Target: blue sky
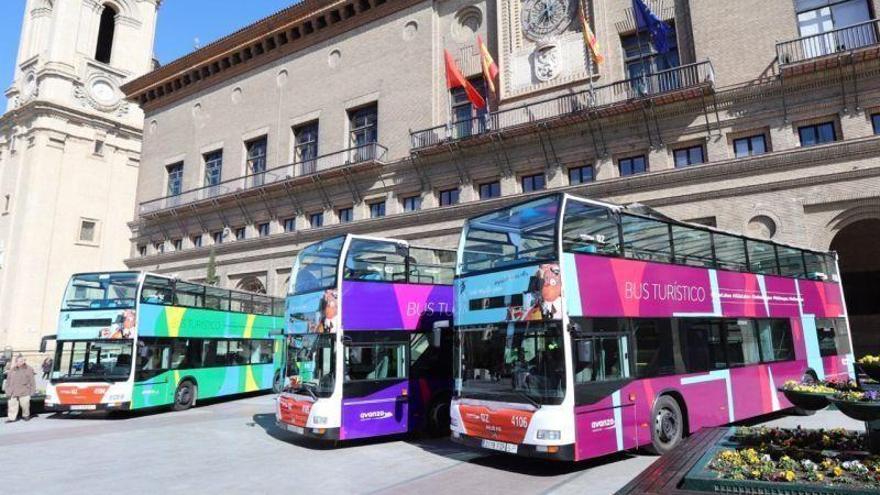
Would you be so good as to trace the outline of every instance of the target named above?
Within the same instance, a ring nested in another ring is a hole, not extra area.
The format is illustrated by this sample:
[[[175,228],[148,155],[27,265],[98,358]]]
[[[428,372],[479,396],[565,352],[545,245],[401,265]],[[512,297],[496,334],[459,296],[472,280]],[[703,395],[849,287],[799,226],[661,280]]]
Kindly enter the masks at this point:
[[[203,46],[244,26],[297,2],[293,0],[165,0],[160,10],[155,46],[155,54],[163,64],[192,51],[197,38]],[[25,0],[0,0],[0,89],[5,90],[12,82]]]

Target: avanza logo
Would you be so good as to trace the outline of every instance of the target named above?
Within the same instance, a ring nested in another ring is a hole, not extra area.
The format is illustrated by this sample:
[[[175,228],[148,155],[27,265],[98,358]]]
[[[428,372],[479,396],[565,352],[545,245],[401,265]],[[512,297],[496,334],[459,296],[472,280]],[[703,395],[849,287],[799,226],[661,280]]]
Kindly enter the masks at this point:
[[[381,411],[372,411],[364,412],[360,413],[359,417],[362,421],[373,420],[378,420],[391,418],[395,415],[390,411],[379,410]]]
[[[616,424],[614,418],[609,418],[607,419],[599,420],[591,422],[591,429],[595,431],[598,430],[603,430],[607,429],[614,428]]]

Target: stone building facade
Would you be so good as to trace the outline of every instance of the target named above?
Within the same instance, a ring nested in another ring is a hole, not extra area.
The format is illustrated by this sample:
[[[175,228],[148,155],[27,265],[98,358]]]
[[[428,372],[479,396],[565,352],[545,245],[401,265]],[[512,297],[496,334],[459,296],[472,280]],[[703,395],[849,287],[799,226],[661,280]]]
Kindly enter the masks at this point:
[[[0,119],[0,349],[9,346],[17,350],[37,350],[42,336],[55,333],[60,301],[71,273],[123,268],[130,246],[130,231],[127,226],[134,203],[140,155],[143,114],[138,106],[127,101],[119,88],[125,82],[153,69],[152,48],[159,0],[27,0],[13,81],[7,90],[8,110]]]
[[[213,256],[222,285],[284,294],[294,255],[306,244],[346,232],[389,236],[437,246],[455,247],[463,219],[552,189],[620,203],[642,202],[671,216],[819,249],[839,250],[858,352],[877,349],[878,304],[860,295],[880,281],[880,252],[875,244],[880,223],[880,115],[880,41],[874,0],[820,1],[799,0],[715,2],[688,0],[652,0],[649,7],[672,27],[668,52],[658,54],[647,34],[638,35],[629,0],[587,0],[585,9],[606,61],[597,66],[584,49],[575,0],[305,0],[124,86],[126,93],[146,110],[144,156],[139,178],[129,266],[202,280]],[[464,73],[483,88],[476,36],[483,37],[501,68],[497,96],[490,97],[490,113],[482,113],[445,88],[443,55],[449,49]],[[533,15],[552,4],[552,16]]]

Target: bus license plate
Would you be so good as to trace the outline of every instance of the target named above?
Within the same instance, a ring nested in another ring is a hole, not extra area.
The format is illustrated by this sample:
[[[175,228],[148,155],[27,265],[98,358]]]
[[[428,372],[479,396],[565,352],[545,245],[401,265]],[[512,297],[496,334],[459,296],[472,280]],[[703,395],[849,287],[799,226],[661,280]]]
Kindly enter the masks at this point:
[[[304,433],[304,428],[299,426],[291,425],[287,424],[286,427],[288,431],[301,435],[305,434]]]
[[[517,454],[518,446],[514,444],[483,439],[481,443],[481,447],[485,448],[513,454]]]
[[[94,410],[96,409],[96,405],[71,405],[70,408],[72,410]]]

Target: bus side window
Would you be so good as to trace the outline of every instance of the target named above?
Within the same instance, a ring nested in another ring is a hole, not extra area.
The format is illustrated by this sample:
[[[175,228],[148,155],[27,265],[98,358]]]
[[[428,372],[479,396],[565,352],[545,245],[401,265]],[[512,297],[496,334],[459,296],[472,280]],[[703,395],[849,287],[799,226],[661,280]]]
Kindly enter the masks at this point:
[[[790,325],[787,320],[778,320],[762,319],[757,321],[762,358],[763,362],[785,361],[795,359],[793,341]]]
[[[173,305],[173,283],[171,280],[155,277],[147,277],[144,282],[142,290],[141,299],[142,303],[169,305]]]
[[[620,240],[617,214],[605,208],[572,201],[567,204],[564,218],[562,232],[563,249],[568,252],[610,255],[617,257],[620,253]]]
[[[829,356],[849,354],[851,352],[845,320],[841,319],[821,318],[816,318],[816,328],[819,346],[820,355],[824,357]]]

